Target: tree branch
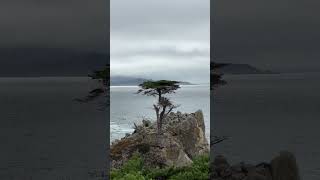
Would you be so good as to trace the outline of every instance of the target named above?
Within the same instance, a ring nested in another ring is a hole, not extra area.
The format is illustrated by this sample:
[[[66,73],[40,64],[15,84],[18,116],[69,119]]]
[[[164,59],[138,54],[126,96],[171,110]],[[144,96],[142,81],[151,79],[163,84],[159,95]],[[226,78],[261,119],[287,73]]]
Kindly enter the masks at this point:
[[[228,139],[227,137],[222,137],[224,138],[218,139],[216,140],[211,143],[212,145],[217,144],[224,141]]]

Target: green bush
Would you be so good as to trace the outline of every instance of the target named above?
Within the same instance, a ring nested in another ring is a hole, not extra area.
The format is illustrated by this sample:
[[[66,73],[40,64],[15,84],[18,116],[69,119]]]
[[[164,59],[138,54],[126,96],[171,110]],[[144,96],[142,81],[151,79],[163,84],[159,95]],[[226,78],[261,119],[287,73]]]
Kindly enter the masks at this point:
[[[128,162],[119,169],[115,169],[111,171],[111,179],[114,180],[159,180],[157,179],[166,180],[209,180],[209,155],[200,156],[194,159],[192,164],[189,166],[177,168],[178,167],[170,167],[159,169],[161,168],[155,168],[151,169],[143,166],[143,162],[141,158],[138,154],[135,154]]]

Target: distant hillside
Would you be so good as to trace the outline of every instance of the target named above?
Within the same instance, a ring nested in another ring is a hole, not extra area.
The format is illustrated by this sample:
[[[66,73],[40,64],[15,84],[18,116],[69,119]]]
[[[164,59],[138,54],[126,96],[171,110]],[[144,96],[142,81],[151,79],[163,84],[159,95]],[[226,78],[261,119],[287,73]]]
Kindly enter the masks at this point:
[[[219,68],[218,72],[225,74],[273,74],[274,72],[266,70],[261,70],[257,68],[247,64],[228,64],[224,66],[220,68]]]
[[[120,76],[111,76],[110,81],[110,85],[113,86],[136,86],[144,82],[144,81],[151,80],[151,79],[138,78],[134,77]],[[178,84],[183,85],[195,85],[189,82],[181,82]]]
[[[183,85],[197,85],[189,82],[188,82],[182,81],[178,84]]]
[[[116,76],[112,77],[111,75],[110,81],[110,85],[113,86],[122,86],[120,85],[126,86],[124,85],[131,86],[135,86],[140,84],[144,82],[145,81],[147,81],[147,79],[141,78],[130,77],[122,76]]]

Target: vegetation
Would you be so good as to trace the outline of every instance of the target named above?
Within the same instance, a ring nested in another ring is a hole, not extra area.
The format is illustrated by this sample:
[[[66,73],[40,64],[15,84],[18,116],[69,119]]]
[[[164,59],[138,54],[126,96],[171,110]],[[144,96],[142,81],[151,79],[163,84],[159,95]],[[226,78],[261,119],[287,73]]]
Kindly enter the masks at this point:
[[[108,86],[109,85],[109,81],[107,79],[108,75],[109,77],[110,69],[110,65],[106,65],[106,67],[101,70],[94,71],[93,73],[88,75],[90,77],[93,79],[97,79],[101,81],[102,82],[104,86]]]
[[[90,91],[88,95],[87,96],[83,98],[78,98],[74,100],[81,102],[86,102],[86,103],[94,100],[104,95],[107,96],[107,88],[109,88],[109,80],[108,78],[110,70],[110,65],[106,65],[106,67],[105,67],[101,70],[94,71],[93,73],[88,75],[91,79],[98,80],[98,81],[101,85],[101,86]],[[104,104],[103,104],[104,106],[106,105]]]
[[[123,165],[121,169],[113,169],[110,174],[111,180],[169,180],[183,180],[187,179],[192,180],[209,180],[209,155],[200,156],[196,158],[190,166],[182,167],[178,168],[176,167],[172,167],[152,169],[144,166],[142,159],[137,152],[127,163]]]
[[[217,70],[222,67],[227,65],[229,64],[217,63],[213,62],[212,64],[211,62],[211,69],[213,72],[211,74],[211,84],[213,88],[213,89],[220,85],[222,85],[226,84],[226,80],[225,82],[222,78],[223,74],[222,73],[218,73]]]
[[[168,94],[175,93],[176,90],[180,88],[179,82],[177,81],[161,80],[157,81],[146,81],[139,85],[141,87],[140,88],[137,93],[139,94],[140,93],[147,96],[151,96],[158,97],[158,101],[157,104],[153,104],[153,107],[156,113],[157,123],[158,133],[161,134],[162,127],[163,121],[170,112],[174,109],[178,107],[179,106],[174,105],[170,99],[166,97],[163,97],[163,95]]]

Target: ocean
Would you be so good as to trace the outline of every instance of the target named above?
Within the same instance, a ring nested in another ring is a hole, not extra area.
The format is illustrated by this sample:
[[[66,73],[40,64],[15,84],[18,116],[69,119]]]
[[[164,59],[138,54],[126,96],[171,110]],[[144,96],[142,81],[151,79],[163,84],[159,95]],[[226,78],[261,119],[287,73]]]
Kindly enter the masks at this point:
[[[263,161],[267,162],[281,150],[288,150],[294,153],[296,156],[302,178],[306,180],[316,180],[320,179],[320,168],[319,164],[320,160],[320,134],[319,130],[320,124],[320,73],[309,73],[307,74],[285,74],[263,75],[229,75],[224,77],[228,82],[228,84],[217,89],[214,93],[212,110],[213,110],[212,121],[214,128],[211,132],[218,136],[230,136],[228,140],[214,146],[215,155],[221,154],[225,155],[233,163],[244,161],[251,163],[255,163]]]
[[[0,78],[0,122],[0,142],[1,146],[0,163],[0,180],[7,180],[38,180],[46,179],[50,180],[63,179],[71,180],[94,179],[90,173],[104,168],[106,159],[100,158],[105,156],[108,121],[108,114],[100,109],[96,102],[85,104],[73,101],[73,99],[85,96],[91,87],[89,78]],[[229,84],[217,89],[215,96],[211,97],[213,114],[211,122],[215,128],[210,132],[210,94],[208,85],[184,86],[171,96],[173,101],[181,105],[177,110],[184,112],[193,112],[200,109],[204,112],[206,124],[206,135],[229,136],[228,140],[214,146],[215,154],[225,154],[231,162],[245,161],[254,163],[269,160],[282,150],[292,151],[296,156],[303,179],[310,180],[318,180],[320,176],[320,169],[318,164],[320,160],[319,121],[320,93],[320,73],[306,74],[245,75],[230,75],[225,77]],[[111,87],[111,112],[110,116],[111,140],[123,137],[125,133],[132,132],[134,122],[139,123],[143,117],[154,119],[155,115],[151,107],[156,98],[135,94],[137,87],[121,87]]]
[[[0,161],[0,180],[80,180],[97,179],[91,174],[97,170],[104,170],[106,161],[106,141],[107,115],[105,111],[98,110],[96,102],[85,104],[74,101],[74,98],[80,98],[86,95],[92,86],[88,78],[0,78],[0,142],[1,146]]]
[[[145,118],[155,121],[156,116],[154,111],[152,108],[153,103],[155,103],[156,99],[155,97],[145,96],[136,93],[139,87],[135,86],[112,86],[110,89],[110,99],[111,103],[110,110],[110,140],[113,141],[120,138],[124,137],[126,133],[130,133],[133,132],[134,123],[141,124],[142,119]],[[184,85],[173,94],[169,95],[174,103],[181,106],[174,111],[179,111],[183,113],[190,113],[194,112],[198,110],[202,110],[204,114],[205,123],[206,127],[206,135],[209,142],[210,130],[210,89],[209,85]]]

